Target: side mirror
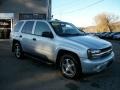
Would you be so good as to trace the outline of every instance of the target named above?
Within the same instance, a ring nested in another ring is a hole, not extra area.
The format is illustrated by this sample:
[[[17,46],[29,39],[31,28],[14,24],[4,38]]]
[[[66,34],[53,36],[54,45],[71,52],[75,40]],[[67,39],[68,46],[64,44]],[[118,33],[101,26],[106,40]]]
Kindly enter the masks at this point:
[[[42,37],[54,38],[53,37],[53,36],[52,32],[49,32],[45,31],[47,32],[42,32]]]

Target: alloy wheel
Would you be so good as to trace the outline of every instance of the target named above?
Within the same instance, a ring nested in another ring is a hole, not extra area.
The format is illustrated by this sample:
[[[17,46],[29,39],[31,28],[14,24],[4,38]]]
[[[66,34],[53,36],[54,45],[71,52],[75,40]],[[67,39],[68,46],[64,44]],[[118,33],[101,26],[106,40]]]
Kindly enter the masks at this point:
[[[66,76],[70,77],[74,77],[76,73],[76,69],[75,64],[72,59],[73,58],[64,58],[64,59],[61,63],[61,67],[62,71]]]

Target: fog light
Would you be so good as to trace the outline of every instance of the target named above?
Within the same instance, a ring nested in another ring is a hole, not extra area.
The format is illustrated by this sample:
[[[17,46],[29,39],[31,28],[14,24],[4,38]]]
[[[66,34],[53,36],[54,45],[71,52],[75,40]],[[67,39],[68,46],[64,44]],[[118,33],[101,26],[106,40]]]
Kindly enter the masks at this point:
[[[98,66],[94,68],[94,71],[99,72],[101,71],[101,66]]]

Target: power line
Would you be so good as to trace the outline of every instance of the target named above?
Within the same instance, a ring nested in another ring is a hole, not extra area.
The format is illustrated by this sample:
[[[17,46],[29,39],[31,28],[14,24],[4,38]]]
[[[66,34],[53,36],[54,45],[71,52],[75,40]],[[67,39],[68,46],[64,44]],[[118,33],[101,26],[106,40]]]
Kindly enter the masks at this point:
[[[61,8],[61,6],[67,6],[68,5],[68,1],[66,0],[67,2],[64,3],[62,3],[61,4],[59,3],[59,5],[57,6],[57,8]],[[74,0],[69,0],[69,5],[70,3],[73,3]],[[56,1],[56,0],[55,0]],[[78,0],[79,1],[79,0]],[[60,5],[60,6],[59,6]]]
[[[63,12],[66,13],[72,13],[78,11],[78,10],[81,11],[93,6],[100,3],[104,1],[105,0],[100,0],[98,1],[97,1],[93,3],[88,5],[88,6],[74,10],[67,12]]]
[[[53,12],[57,10],[62,9],[66,7],[69,7],[70,8],[72,4],[72,8],[73,6],[73,5],[77,3],[78,2],[80,1],[78,0],[78,1],[74,3],[73,1],[69,2],[70,3],[66,2],[68,3],[62,5],[57,8],[55,8]],[[61,6],[62,6],[62,7],[61,8]]]
[[[68,14],[80,11],[82,11],[88,8],[100,3],[104,1],[105,0],[101,0],[97,1],[84,7],[82,8],[77,9],[67,12],[63,12],[59,14],[62,19],[62,15],[63,13],[66,14],[64,13]],[[52,15],[56,15],[58,14],[54,14]]]

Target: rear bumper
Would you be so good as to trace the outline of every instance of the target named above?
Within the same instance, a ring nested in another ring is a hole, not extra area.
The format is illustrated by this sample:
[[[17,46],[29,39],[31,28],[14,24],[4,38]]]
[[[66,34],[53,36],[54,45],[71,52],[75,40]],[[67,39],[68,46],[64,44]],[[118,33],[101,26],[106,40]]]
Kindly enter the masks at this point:
[[[82,58],[81,62],[82,70],[83,73],[90,73],[99,72],[110,66],[112,64],[114,57],[114,53],[112,52],[111,54],[105,57],[104,57],[97,59],[93,60],[85,59]]]

